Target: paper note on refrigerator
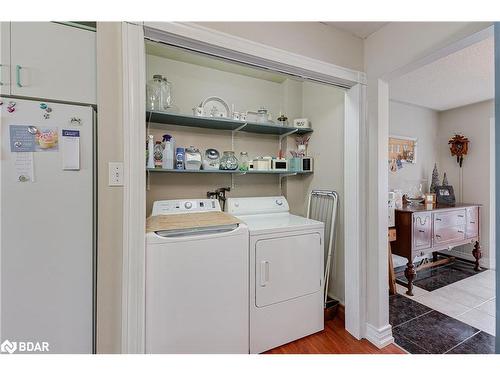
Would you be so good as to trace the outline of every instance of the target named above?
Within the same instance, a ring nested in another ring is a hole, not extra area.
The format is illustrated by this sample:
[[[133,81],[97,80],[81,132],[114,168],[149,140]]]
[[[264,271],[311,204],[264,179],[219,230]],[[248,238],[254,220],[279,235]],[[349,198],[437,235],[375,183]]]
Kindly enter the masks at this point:
[[[62,129],[62,137],[61,148],[62,154],[63,170],[80,170],[80,130],[68,130]]]
[[[30,132],[30,126],[24,125],[10,125],[9,129],[10,131],[10,146],[11,152],[31,152],[35,151],[35,132]]]
[[[15,170],[16,182],[35,182],[34,169],[33,152],[14,152],[14,158]]]

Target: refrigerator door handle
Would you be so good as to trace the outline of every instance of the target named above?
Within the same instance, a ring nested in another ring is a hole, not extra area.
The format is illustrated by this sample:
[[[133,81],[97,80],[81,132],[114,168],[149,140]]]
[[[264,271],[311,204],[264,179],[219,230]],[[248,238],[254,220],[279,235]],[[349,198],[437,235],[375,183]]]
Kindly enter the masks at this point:
[[[20,65],[16,65],[16,83],[18,87],[23,87],[21,83],[21,76],[20,78],[21,73],[20,72],[22,68]]]

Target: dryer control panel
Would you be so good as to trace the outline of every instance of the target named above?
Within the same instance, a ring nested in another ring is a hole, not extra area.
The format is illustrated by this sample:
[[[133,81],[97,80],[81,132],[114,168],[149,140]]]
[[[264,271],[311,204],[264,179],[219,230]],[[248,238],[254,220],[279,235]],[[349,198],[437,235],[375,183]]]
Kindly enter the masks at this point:
[[[217,199],[187,199],[185,200],[171,200],[155,201],[153,204],[152,216],[161,215],[175,214],[179,214],[191,212],[208,212],[221,211],[220,205]]]
[[[268,214],[271,213],[282,213],[289,212],[289,206],[285,196],[272,196],[270,197],[260,197],[238,198],[228,198],[226,208],[227,212],[234,215]]]

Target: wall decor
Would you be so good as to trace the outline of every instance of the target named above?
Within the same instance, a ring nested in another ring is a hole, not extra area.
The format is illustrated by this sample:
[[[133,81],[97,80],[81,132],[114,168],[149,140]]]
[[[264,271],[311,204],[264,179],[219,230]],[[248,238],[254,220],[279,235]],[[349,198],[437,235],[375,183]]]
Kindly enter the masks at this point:
[[[455,134],[455,136],[450,139],[448,143],[450,145],[450,149],[452,156],[456,156],[457,164],[458,162],[461,168],[463,163],[463,158],[466,154],[467,156],[468,149],[468,145],[470,141],[464,136],[460,134]]]
[[[417,139],[408,137],[391,135],[390,134],[388,147],[389,161],[394,160],[399,161],[402,163],[416,164],[417,143]]]
[[[453,187],[449,185],[445,186],[437,186],[436,189],[436,200],[438,204],[454,205],[455,203],[455,196]]]

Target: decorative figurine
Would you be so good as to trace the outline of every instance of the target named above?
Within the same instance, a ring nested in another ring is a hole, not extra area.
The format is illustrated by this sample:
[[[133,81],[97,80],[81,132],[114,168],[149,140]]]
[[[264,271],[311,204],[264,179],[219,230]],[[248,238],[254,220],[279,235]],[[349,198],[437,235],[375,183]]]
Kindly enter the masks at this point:
[[[278,124],[282,126],[288,126],[288,119],[286,115],[280,112],[280,114],[278,118],[277,119]]]

